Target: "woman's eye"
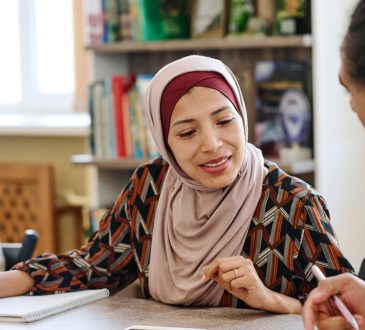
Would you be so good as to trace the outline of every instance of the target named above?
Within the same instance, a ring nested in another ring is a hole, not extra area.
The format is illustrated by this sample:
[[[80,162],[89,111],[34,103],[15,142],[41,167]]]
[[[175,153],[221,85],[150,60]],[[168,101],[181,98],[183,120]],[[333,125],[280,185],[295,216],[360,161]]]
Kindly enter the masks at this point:
[[[218,122],[218,125],[221,126],[226,126],[232,123],[235,119],[236,118],[228,118],[230,119],[225,119]]]
[[[195,130],[188,130],[190,131],[186,131],[178,134],[178,136],[182,138],[186,138],[192,136],[194,134]]]

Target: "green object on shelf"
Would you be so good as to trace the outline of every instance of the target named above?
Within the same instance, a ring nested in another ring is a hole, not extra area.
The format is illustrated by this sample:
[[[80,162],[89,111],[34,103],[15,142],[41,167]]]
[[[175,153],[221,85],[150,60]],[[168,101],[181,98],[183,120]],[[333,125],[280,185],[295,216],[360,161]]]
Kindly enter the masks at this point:
[[[275,29],[274,29],[276,34],[286,35],[290,35],[306,33],[310,33],[310,0],[277,0],[276,8]]]
[[[187,2],[180,0],[158,0],[154,1],[148,0],[136,0],[138,5],[138,17],[140,33],[140,39],[143,41],[148,41],[170,39],[189,38],[190,34],[190,21],[187,8]]]
[[[228,27],[229,33],[242,33],[246,31],[248,24],[249,20],[254,14],[254,8],[252,0],[231,0],[230,4],[229,25]]]

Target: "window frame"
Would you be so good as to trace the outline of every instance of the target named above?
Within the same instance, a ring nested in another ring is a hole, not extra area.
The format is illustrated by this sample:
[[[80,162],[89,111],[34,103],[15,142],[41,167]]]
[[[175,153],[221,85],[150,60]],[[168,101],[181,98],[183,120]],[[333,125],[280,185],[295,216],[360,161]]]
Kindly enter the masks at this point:
[[[21,94],[21,101],[16,104],[10,104],[0,103],[0,113],[20,114],[41,113],[69,113],[74,111],[75,85],[73,93],[69,94],[60,94],[42,93],[37,88],[37,70],[36,47],[31,47],[36,44],[35,3],[36,0],[17,0],[19,7],[19,32],[20,50]],[[74,12],[72,15],[72,20],[74,20]],[[73,70],[75,71],[75,66]]]

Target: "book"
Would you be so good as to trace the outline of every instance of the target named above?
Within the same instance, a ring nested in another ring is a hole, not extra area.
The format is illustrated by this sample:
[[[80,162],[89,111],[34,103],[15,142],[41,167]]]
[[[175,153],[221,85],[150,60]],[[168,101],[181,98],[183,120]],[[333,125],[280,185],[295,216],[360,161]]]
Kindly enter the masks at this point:
[[[103,16],[102,0],[83,0],[84,14],[84,18],[85,34],[84,39],[86,44],[99,44],[103,43],[104,29],[104,20]]]
[[[193,38],[200,38],[223,37],[225,33],[225,18],[226,14],[225,12],[226,8],[224,0],[201,0],[193,3],[192,15],[191,32]]]
[[[114,116],[113,101],[111,81],[110,79],[105,79],[104,82],[103,113],[102,111],[103,124],[103,149],[105,158],[115,158],[117,153],[116,148],[115,133],[114,120],[115,122]]]
[[[48,295],[32,296],[20,296],[4,298],[0,298],[0,322],[32,322],[56,314],[105,298],[109,296],[109,289],[96,289],[94,290],[86,290],[74,292],[61,293]]]
[[[120,4],[118,0],[103,0],[102,3],[104,18],[104,43],[108,43],[115,42],[121,40],[120,35],[120,29],[119,14],[120,10],[119,5]]]
[[[142,129],[145,133],[145,144],[146,148],[145,153],[145,157],[153,159],[159,157],[159,153],[156,146],[151,133],[148,127],[146,111],[145,106],[146,108],[146,96],[148,87],[153,77],[153,74],[138,74],[136,81],[136,88],[138,96],[136,101],[138,106],[139,103],[142,110],[141,118],[142,122]]]
[[[131,31],[131,21],[129,5],[129,0],[119,0],[119,25],[120,31],[119,33],[121,40],[131,40],[132,36]]]
[[[103,158],[105,155],[104,143],[103,138],[106,136],[103,132],[103,127],[105,123],[105,116],[103,116],[103,112],[105,109],[105,90],[104,81],[97,81],[92,84],[90,88],[89,111],[91,117],[92,123],[91,121],[92,133],[91,138],[93,139],[90,144],[91,144],[93,153],[96,157]]]
[[[137,93],[136,86],[133,86],[129,92],[129,104],[130,118],[131,134],[133,153],[133,157],[136,159],[140,159],[145,157],[145,147],[144,132],[142,131],[143,127],[141,125],[141,112],[140,107],[138,103],[138,97]]]
[[[120,158],[125,158],[127,153],[126,152],[126,135],[124,130],[125,122],[123,106],[123,84],[124,84],[122,75],[114,75],[112,78],[112,92],[113,90],[112,96],[113,100],[114,120],[115,137],[117,150],[117,156]]]
[[[129,9],[131,24],[131,31],[132,39],[138,41],[153,41],[169,39],[175,39],[188,38],[190,34],[190,21],[188,13],[189,5],[188,1],[165,1],[159,0],[155,1],[145,0],[129,0]]]

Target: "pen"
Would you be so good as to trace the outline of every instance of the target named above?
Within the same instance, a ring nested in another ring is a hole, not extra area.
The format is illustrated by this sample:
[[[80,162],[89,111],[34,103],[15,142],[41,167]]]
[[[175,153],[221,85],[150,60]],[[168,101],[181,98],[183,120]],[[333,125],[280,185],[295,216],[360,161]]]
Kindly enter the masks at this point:
[[[332,297],[337,307],[341,313],[344,317],[355,330],[359,330],[359,327],[355,319],[348,309],[345,305],[340,298],[335,295],[332,296]],[[326,278],[320,269],[316,265],[312,265],[312,269],[313,273],[317,279],[319,281],[323,280]]]

